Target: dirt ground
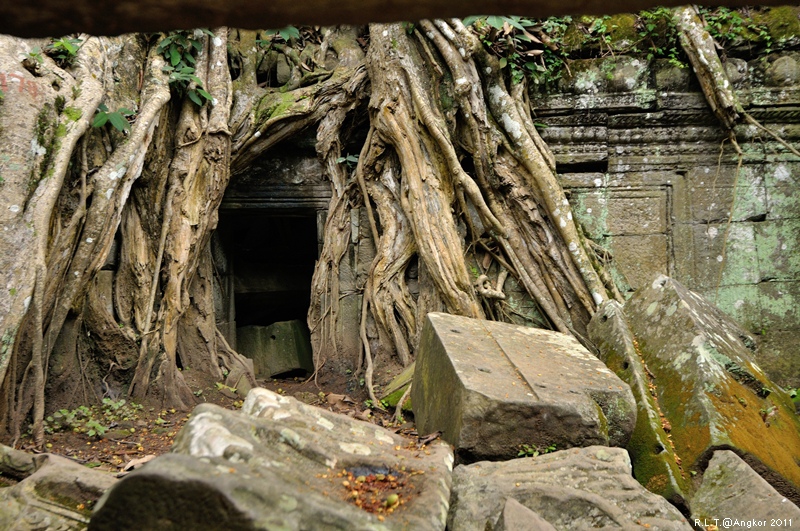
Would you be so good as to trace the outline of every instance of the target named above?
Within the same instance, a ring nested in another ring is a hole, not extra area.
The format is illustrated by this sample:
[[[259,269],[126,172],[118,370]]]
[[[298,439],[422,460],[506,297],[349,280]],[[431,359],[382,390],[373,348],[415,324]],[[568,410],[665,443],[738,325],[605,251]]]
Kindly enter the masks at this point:
[[[98,418],[105,429],[102,435],[83,427],[78,430],[61,428],[53,429],[53,423],[49,423],[51,433],[46,433],[45,446],[42,450],[36,449],[29,435],[24,435],[16,447],[29,452],[48,452],[64,456],[84,465],[123,474],[139,466],[154,457],[169,451],[177,434],[190,417],[192,413],[143,406],[132,414],[112,421],[100,418],[102,411],[96,409],[92,416]],[[281,379],[259,380],[259,385],[283,395],[292,396],[304,402],[367,421],[392,429],[398,433],[409,436],[416,435],[411,422],[400,424],[392,421],[392,413],[366,407],[365,402],[367,395],[356,378],[332,379],[317,384],[312,380],[300,376]],[[242,407],[242,399],[223,387],[204,388],[195,392],[199,403],[208,402],[233,410]],[[9,445],[10,441],[0,440],[4,444]],[[131,408],[127,407],[125,411],[129,413]]]

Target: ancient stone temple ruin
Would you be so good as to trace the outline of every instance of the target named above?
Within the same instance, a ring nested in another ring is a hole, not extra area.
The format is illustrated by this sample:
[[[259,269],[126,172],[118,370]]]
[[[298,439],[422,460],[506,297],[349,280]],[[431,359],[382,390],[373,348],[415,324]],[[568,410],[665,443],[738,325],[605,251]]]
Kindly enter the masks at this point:
[[[541,134],[555,154],[559,176],[569,195],[575,214],[587,235],[604,250],[618,284],[629,294],[665,273],[718,305],[759,339],[759,363],[776,382],[788,387],[800,386],[800,282],[800,265],[795,250],[800,242],[800,203],[792,196],[800,166],[792,155],[778,149],[777,142],[753,126],[741,126],[742,167],[734,150],[724,137],[690,70],[660,60],[649,65],[642,59],[620,56],[574,61],[555,91],[530,91]],[[217,323],[232,345],[237,344],[236,327],[266,326],[278,321],[304,320],[308,305],[310,281],[330,195],[310,137],[272,150],[244,173],[234,176],[222,204],[219,228],[213,242],[218,284]],[[791,52],[748,61],[729,57],[725,68],[747,110],[762,123],[778,131],[791,143],[800,137],[800,54]],[[362,290],[374,251],[364,208],[352,211],[350,249],[342,265],[340,313],[344,328],[353,332],[350,343],[342,348],[357,349]],[[512,277],[504,285],[518,324],[536,324],[534,305]]]

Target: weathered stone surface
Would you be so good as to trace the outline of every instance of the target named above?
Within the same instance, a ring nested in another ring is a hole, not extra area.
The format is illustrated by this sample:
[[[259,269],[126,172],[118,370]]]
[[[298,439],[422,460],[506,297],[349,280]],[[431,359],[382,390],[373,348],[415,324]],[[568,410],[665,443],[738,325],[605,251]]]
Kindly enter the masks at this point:
[[[725,529],[738,530],[756,528],[768,528],[789,529],[791,525],[783,525],[784,521],[800,522],[800,510],[797,506],[780,494],[733,452],[726,450],[715,451],[703,476],[703,481],[692,501],[692,521],[708,522],[721,521],[726,517],[745,524],[724,525]],[[767,523],[754,526],[745,523],[753,520],[762,521]],[[780,521],[781,525],[775,525],[775,521]]]
[[[650,491],[662,496],[678,507],[686,507],[691,489],[691,485],[680,468],[679,461],[664,426],[659,405],[651,391],[653,380],[638,350],[638,344],[630,329],[621,305],[615,301],[608,301],[597,312],[588,326],[589,336],[599,350],[599,358],[630,386],[638,406],[637,423],[627,447],[634,466],[634,477]]]
[[[316,530],[351,529],[444,529],[451,481],[452,452],[446,444],[437,441],[424,452],[393,432],[281,396],[264,389],[252,389],[239,413],[208,404],[199,406],[176,439],[172,454],[161,456],[125,478],[100,501],[92,517],[90,529],[312,529]],[[344,469],[357,476],[373,473],[393,474],[406,482],[406,487],[388,488],[381,496],[396,492],[403,503],[383,521],[348,501],[353,486],[342,485],[347,478],[339,475]]]
[[[539,122],[548,125],[540,133],[556,157],[561,183],[569,190],[573,214],[593,240],[610,252],[614,259],[605,261],[617,284],[625,292],[626,283],[635,288],[648,284],[656,274],[666,273],[707,298],[763,340],[756,361],[772,380],[786,388],[800,387],[800,350],[795,342],[783,341],[790,336],[800,337],[800,277],[795,250],[800,216],[800,194],[795,193],[800,161],[753,126],[737,127],[738,142],[744,154],[741,166],[735,150],[727,145],[720,150],[718,123],[708,107],[692,72],[662,59],[649,62],[643,70],[650,72],[631,93],[614,91],[613,84],[620,79],[616,70],[608,70],[614,79],[603,85],[604,69],[612,57],[580,62],[581,88],[570,82],[556,92],[531,83],[531,98]],[[800,139],[800,85],[791,81],[799,76],[800,54],[792,50],[748,60],[728,56],[725,69],[746,111],[763,123],[773,123],[792,146]],[[781,32],[798,25],[796,6],[769,11]],[[646,205],[634,194],[663,193],[663,202]],[[614,111],[627,96],[636,96],[626,112]],[[628,63],[618,53],[612,61],[623,66]]]
[[[734,448],[749,464],[781,493],[793,500],[800,500],[800,425],[789,396],[769,380],[751,359],[753,340],[722,312],[672,279],[661,275],[648,288],[639,290],[625,306],[630,328],[637,340],[645,363],[652,374],[657,400],[670,428],[670,437],[685,472],[702,470],[713,449]]]
[[[462,465],[454,469],[448,529],[456,531],[482,531],[496,524],[508,498],[512,498],[539,515],[557,529],[571,530],[604,528],[678,530],[692,529],[679,511],[662,498],[647,491],[631,475],[631,464],[625,449],[593,446],[585,448],[560,451],[532,458],[526,458],[503,462],[481,462],[466,466]]]
[[[598,444],[625,446],[635,425],[635,403],[629,387],[572,337],[549,331],[438,313],[429,313],[423,329],[411,392],[418,432],[423,434],[441,430],[443,439],[455,445],[457,456],[463,460],[515,458],[523,444],[534,445],[543,448],[554,444],[558,449]]]
[[[800,66],[796,60],[790,56],[782,56],[773,62],[767,70],[765,74],[765,80],[769,85],[776,86],[791,86],[797,83],[800,78]]]
[[[257,377],[269,377],[295,370],[301,369],[309,372],[313,372],[313,361],[308,330],[304,323],[299,320],[275,322],[268,326],[245,326],[237,329],[237,345],[240,353],[253,360],[255,371]]]
[[[118,480],[109,473],[91,469],[62,457],[50,454],[32,455],[0,445],[0,471],[4,477],[14,478],[21,481],[11,486],[0,489],[0,528],[19,531],[38,530],[56,530],[60,531],[85,529],[88,522],[90,507]]]
[[[500,517],[493,531],[555,531],[554,527],[535,512],[521,504],[513,498],[507,498]]]

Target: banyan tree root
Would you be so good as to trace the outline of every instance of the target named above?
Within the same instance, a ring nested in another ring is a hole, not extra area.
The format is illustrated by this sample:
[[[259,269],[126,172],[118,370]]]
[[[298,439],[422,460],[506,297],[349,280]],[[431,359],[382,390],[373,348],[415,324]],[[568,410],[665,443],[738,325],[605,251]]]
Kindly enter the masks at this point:
[[[568,201],[555,175],[553,156],[536,132],[529,111],[518,102],[525,85],[508,87],[497,61],[487,53],[477,37],[457,21],[421,21],[419,31],[409,32],[401,25],[370,25],[370,46],[367,53],[367,69],[371,83],[370,128],[356,170],[377,251],[370,270],[362,308],[361,336],[369,375],[367,386],[372,397],[372,376],[375,355],[364,332],[367,318],[373,320],[383,349],[389,343],[403,366],[413,357],[420,322],[435,300],[446,312],[484,319],[478,296],[502,299],[505,277],[511,275],[519,281],[554,328],[583,339],[585,327],[598,305],[609,297],[618,298],[619,292],[604,285],[597,260],[591,260],[585,239],[576,226]],[[506,265],[493,287],[487,278],[471,275],[469,264],[477,252],[466,241],[495,240],[501,255],[496,258]],[[416,298],[410,294],[407,281],[410,267],[414,264],[427,275]]]

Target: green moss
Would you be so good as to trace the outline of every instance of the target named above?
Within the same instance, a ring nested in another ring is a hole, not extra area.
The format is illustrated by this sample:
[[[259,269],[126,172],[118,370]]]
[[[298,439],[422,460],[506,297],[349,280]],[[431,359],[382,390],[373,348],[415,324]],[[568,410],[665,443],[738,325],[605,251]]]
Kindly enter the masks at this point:
[[[396,407],[406,390],[407,386],[399,389],[388,395],[384,398],[382,400],[387,406],[392,408]],[[410,397],[404,404],[402,410],[408,412],[412,412],[412,405]]]
[[[637,41],[639,38],[636,27],[637,17],[632,14],[619,14],[610,17],[606,23],[612,46],[616,48],[618,44],[624,44],[624,40],[630,43]]]
[[[286,113],[297,101],[297,95],[291,92],[283,92],[277,91],[266,94],[259,102],[256,112],[256,116],[258,123],[263,123],[271,119],[276,118]]]
[[[564,34],[562,41],[562,43],[567,52],[570,52],[580,50],[586,40],[586,34],[582,26],[578,24],[571,24]]]
[[[56,504],[87,517],[91,516],[92,508],[96,500],[88,499],[82,499],[76,496],[71,496],[68,494],[78,494],[79,491],[71,492],[65,492],[62,485],[37,484],[34,489],[37,495],[44,499],[51,500]]]
[[[65,116],[70,120],[74,122],[78,121],[82,116],[82,111],[73,107],[66,107],[63,112],[64,116]]]
[[[772,39],[778,42],[786,41],[792,39],[797,39],[800,34],[800,21],[798,17],[799,8],[794,6],[783,6],[771,9],[765,13],[753,17],[755,21],[765,25]]]

